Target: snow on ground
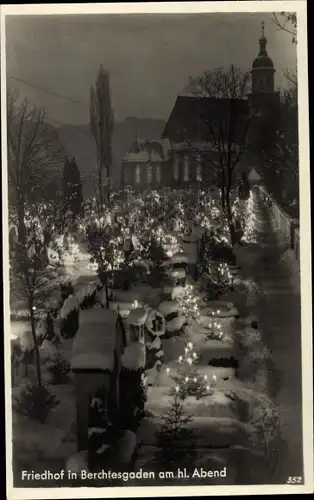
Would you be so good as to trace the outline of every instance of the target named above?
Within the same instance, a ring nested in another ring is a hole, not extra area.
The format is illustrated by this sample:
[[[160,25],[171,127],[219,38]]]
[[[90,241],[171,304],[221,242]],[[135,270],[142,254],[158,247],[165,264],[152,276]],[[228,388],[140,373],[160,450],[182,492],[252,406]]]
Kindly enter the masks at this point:
[[[188,396],[183,402],[185,411],[189,414],[193,416],[193,419],[197,417],[237,418],[234,409],[234,405],[231,399],[226,397],[222,392],[213,390],[213,392],[209,390],[207,395],[199,399],[193,396]],[[170,387],[160,386],[162,387],[157,387],[149,388],[148,395],[149,402],[147,408],[151,416],[155,416],[157,418],[164,414],[169,408],[173,400],[173,396],[169,394]]]
[[[176,374],[180,365],[177,361],[183,354],[187,342],[192,342],[200,362],[195,366],[199,375],[209,384],[208,394],[200,399],[190,396],[185,399],[184,408],[193,418],[190,426],[195,432],[198,450],[197,454],[196,467],[213,468],[227,465],[228,473],[222,484],[234,484],[241,460],[245,456],[253,459],[252,450],[248,449],[251,430],[250,426],[238,420],[238,410],[236,402],[231,396],[235,393],[249,405],[259,397],[252,386],[236,377],[234,368],[213,367],[207,364],[214,358],[239,358],[239,353],[235,344],[236,330],[239,326],[236,318],[238,305],[239,292],[228,295],[226,301],[212,301],[207,308],[195,321],[190,318],[183,334],[167,339],[162,338],[162,346],[164,353],[164,364],[157,378],[156,385],[148,388],[146,408],[148,415],[141,423],[137,440],[145,442],[136,466],[149,468],[155,449],[153,445],[160,422],[160,417],[169,407],[173,398],[168,391],[176,385],[171,376]],[[38,462],[39,458],[64,460],[76,451],[75,390],[70,380],[69,384],[61,386],[51,386],[52,390],[60,401],[59,405],[52,411],[44,425],[19,416],[14,413],[13,423],[14,429],[14,444],[17,457],[31,464]],[[132,307],[135,301],[157,308],[160,302],[160,296],[164,288],[162,284],[160,289],[155,289],[143,284],[136,284],[128,291],[114,290],[114,297],[117,302]],[[95,282],[96,278],[87,254],[80,257],[80,262],[72,268],[77,287],[86,282]],[[203,340],[209,331],[207,323],[213,317],[220,326],[223,335],[221,340]],[[26,320],[12,323],[11,330],[15,336],[19,336],[30,327]],[[60,352],[69,359],[73,340],[65,340],[60,348]],[[253,266],[258,253],[256,246],[252,246],[251,266]],[[178,287],[171,292],[174,300],[183,291]],[[30,367],[30,378],[35,380],[34,367]],[[43,364],[44,380],[47,380],[47,368]],[[219,479],[215,478],[205,482],[218,484]],[[12,392],[18,395],[19,387]],[[219,308],[219,315],[212,315]],[[21,384],[26,379],[20,376]],[[244,257],[248,258],[247,248]],[[243,298],[247,295],[244,289]],[[240,263],[243,252],[239,259]]]
[[[15,457],[30,463],[39,459],[49,459],[55,454],[57,449],[59,448],[64,435],[64,431],[54,425],[42,424],[34,420],[18,415],[13,411],[13,444]]]
[[[197,416],[186,426],[194,432],[197,447],[226,448],[237,445],[248,446],[250,441],[251,429],[249,425],[241,423],[236,418],[225,417]],[[138,433],[138,440],[148,445],[155,445],[156,433],[160,427],[160,420],[158,417],[150,416],[142,420]]]

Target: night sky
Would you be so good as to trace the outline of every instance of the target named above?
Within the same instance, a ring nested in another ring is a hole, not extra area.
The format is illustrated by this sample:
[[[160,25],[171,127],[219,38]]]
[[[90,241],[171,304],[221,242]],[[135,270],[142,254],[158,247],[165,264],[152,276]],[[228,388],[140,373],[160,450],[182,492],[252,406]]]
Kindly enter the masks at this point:
[[[276,68],[276,88],[285,87],[287,84],[282,69],[296,67],[296,48],[288,34],[278,30],[271,20],[271,13],[214,13],[203,14],[161,14],[97,15],[13,16],[7,19],[6,32],[8,85],[12,88],[17,88],[21,97],[27,96],[32,104],[45,107],[49,118],[68,124],[81,124],[89,122],[89,92],[100,64],[110,72],[113,104],[117,121],[129,116],[167,119],[178,94],[182,92],[190,76],[196,76],[207,70],[234,64],[248,72],[259,49],[258,41],[261,31],[261,22],[265,21],[265,34],[268,40],[267,50]],[[15,80],[12,76],[55,93],[69,97],[81,103],[70,102]]]

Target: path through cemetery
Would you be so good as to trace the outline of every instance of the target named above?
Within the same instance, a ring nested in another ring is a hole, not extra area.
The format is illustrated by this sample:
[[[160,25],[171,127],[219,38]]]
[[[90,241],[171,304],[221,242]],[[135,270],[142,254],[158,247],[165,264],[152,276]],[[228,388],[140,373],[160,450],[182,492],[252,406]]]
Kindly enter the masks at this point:
[[[301,362],[301,304],[299,270],[295,263],[290,257],[287,243],[279,232],[274,229],[269,211],[263,202],[259,201],[257,208],[256,215],[259,222],[259,231],[258,244],[252,248],[241,247],[238,258],[241,262],[243,275],[252,276],[262,290],[262,295],[253,308],[254,312],[259,319],[264,340],[272,355],[272,365],[270,375],[271,390],[280,409],[280,418],[283,435],[287,448],[281,449],[277,472],[278,481],[285,483],[287,479],[287,474],[302,477],[302,408],[301,377],[302,373]]]

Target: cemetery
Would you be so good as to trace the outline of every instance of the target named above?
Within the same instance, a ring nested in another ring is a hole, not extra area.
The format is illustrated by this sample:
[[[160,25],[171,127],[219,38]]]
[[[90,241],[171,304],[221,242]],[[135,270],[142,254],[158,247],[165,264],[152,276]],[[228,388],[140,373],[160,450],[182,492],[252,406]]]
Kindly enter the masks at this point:
[[[15,222],[11,221],[12,254],[10,261],[11,298],[11,372],[13,420],[13,453],[16,486],[21,485],[21,471],[54,472],[67,471],[59,480],[36,482],[36,486],[116,486],[184,484],[185,478],[162,478],[163,471],[219,470],[226,467],[227,474],[212,478],[196,473],[192,484],[253,484],[270,480],[277,463],[280,446],[280,413],[273,396],[269,375],[272,368],[272,354],[266,345],[255,305],[263,299],[263,290],[247,271],[254,264],[261,240],[265,237],[261,215],[269,209],[260,189],[256,187],[244,194],[234,193],[233,210],[235,220],[240,222],[230,241],[230,230],[213,193],[174,190],[138,192],[131,189],[113,193],[110,207],[99,213],[94,200],[85,201],[83,212],[78,217],[68,212],[62,234],[55,223],[40,214],[27,221],[28,250],[20,255],[18,241],[14,240]],[[109,470],[113,473],[135,473],[127,483],[120,479],[92,479]],[[140,470],[147,472],[147,479],[135,479]],[[43,239],[49,222],[49,243]],[[35,483],[30,478],[22,487],[32,487]],[[78,477],[75,481],[69,477],[68,471]]]

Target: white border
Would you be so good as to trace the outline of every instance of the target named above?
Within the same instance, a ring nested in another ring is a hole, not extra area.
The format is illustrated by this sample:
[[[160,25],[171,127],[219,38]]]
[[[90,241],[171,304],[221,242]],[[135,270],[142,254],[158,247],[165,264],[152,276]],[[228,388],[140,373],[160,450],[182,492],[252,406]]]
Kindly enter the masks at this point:
[[[288,11],[297,12],[298,20],[298,38],[297,53],[298,57],[299,117],[300,190],[300,234],[301,276],[302,322],[303,436],[305,485],[239,486],[135,487],[93,488],[13,488],[13,476],[11,468],[12,455],[11,442],[12,433],[10,347],[9,340],[5,337],[5,374],[7,485],[8,498],[14,500],[24,500],[70,498],[106,498],[182,496],[237,495],[289,494],[313,492],[313,407],[312,352],[311,250],[309,145],[308,79],[307,62],[307,23],[306,0],[284,1],[260,1],[255,1],[150,3],[30,5],[1,5],[1,108],[2,130],[2,194],[3,228],[8,227],[7,169],[5,168],[7,156],[6,117],[6,84],[5,37],[5,16],[10,15],[97,14],[156,13],[249,12],[279,12]],[[4,334],[10,330],[9,313],[9,272],[7,262],[4,258],[3,267],[4,299]],[[3,230],[3,254],[8,256],[8,231]]]

